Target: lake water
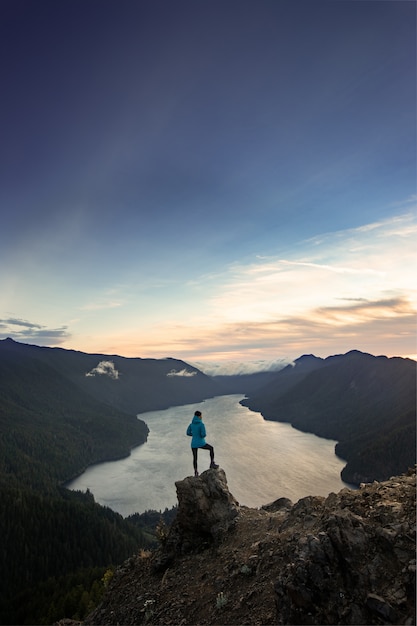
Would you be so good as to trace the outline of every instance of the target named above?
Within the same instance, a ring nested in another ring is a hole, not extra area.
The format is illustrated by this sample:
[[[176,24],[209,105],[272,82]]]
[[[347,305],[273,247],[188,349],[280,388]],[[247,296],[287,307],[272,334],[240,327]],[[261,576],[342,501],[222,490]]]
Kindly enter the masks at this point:
[[[140,414],[139,418],[146,422],[150,431],[146,443],[134,449],[129,457],[121,460],[94,465],[67,486],[71,489],[84,491],[88,488],[94,495],[96,501],[126,516],[150,509],[160,511],[177,504],[175,482],[193,474],[191,440],[185,433],[196,409],[201,410],[207,433],[206,441],[214,446],[216,461],[226,474],[229,490],[242,505],[258,507],[284,496],[295,502],[307,495],[327,495],[348,486],[339,477],[345,463],[333,453],[336,442],[298,431],[288,424],[266,421],[260,414],[240,405],[241,395],[230,395],[212,398],[200,403]],[[200,473],[209,467],[209,451],[199,449],[198,456]]]

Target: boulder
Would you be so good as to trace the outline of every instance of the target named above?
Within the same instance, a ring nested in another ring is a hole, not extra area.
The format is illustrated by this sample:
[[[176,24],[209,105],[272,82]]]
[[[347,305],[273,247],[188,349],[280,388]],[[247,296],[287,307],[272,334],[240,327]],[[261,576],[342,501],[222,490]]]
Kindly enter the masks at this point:
[[[160,569],[165,567],[174,559],[175,555],[199,551],[213,545],[218,545],[222,540],[227,532],[232,529],[239,512],[239,504],[229,490],[225,473],[222,469],[210,469],[195,477],[189,477],[175,483],[178,500],[178,507],[177,514],[170,528],[165,541],[155,561],[155,568]]]

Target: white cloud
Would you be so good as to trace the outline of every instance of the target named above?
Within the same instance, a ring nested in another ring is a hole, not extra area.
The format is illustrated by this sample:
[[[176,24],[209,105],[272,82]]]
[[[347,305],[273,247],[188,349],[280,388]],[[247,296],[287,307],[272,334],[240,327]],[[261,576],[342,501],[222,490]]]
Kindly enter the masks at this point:
[[[96,367],[86,374],[87,377],[92,377],[96,375],[105,375],[115,380],[119,379],[119,373],[115,367],[113,362],[109,361],[101,361]]]
[[[167,377],[192,377],[196,375],[198,373],[195,371],[189,371],[185,368],[181,370],[176,370],[174,369],[170,371],[167,375]]]
[[[259,372],[278,371],[282,369],[292,361],[280,358],[268,361],[264,360],[247,361],[243,362],[239,361],[226,361],[222,362],[204,361],[194,361],[190,363],[209,376],[238,375],[252,374]]]

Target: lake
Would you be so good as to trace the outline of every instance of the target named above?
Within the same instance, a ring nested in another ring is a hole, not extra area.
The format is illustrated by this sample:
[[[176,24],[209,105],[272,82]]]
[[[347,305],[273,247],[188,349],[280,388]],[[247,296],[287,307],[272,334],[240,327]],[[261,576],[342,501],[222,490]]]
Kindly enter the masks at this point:
[[[146,422],[150,431],[146,443],[134,449],[129,457],[121,460],[93,465],[67,486],[71,489],[84,491],[88,488],[94,495],[96,501],[126,516],[152,509],[161,511],[177,504],[175,482],[193,474],[191,440],[185,433],[195,411],[201,410],[207,432],[206,441],[214,446],[216,461],[226,474],[229,490],[242,505],[258,507],[284,496],[295,502],[308,495],[327,495],[348,486],[340,479],[340,473],[345,464],[334,452],[336,442],[298,431],[288,424],[264,420],[261,414],[239,405],[242,395],[217,396],[199,403],[139,414],[139,418]],[[199,449],[199,473],[209,468],[209,451]]]

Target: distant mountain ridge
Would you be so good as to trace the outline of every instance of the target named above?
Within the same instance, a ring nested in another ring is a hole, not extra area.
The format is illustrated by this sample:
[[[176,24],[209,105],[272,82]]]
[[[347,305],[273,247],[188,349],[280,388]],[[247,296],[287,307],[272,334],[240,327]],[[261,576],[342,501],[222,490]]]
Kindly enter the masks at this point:
[[[379,357],[353,350],[344,355],[336,355],[323,359],[309,355],[304,355],[275,375],[274,380],[241,403],[253,410],[261,412],[266,419],[291,423],[297,429],[313,433],[319,436],[337,440],[336,453],[348,462],[341,475],[344,481],[356,484],[377,480],[386,480],[392,475],[403,473],[416,462],[415,444],[416,432],[416,362],[410,359]]]
[[[13,353],[22,357],[30,357],[51,367],[101,402],[107,403],[123,411],[136,414],[152,410],[166,409],[170,406],[198,402],[207,397],[219,394],[219,386],[208,376],[183,361],[171,358],[157,359],[128,358],[115,355],[91,354],[59,348],[42,347],[18,343],[11,339],[0,341],[0,360]],[[98,367],[103,363],[113,364],[107,369]],[[112,376],[113,371],[118,377]]]

